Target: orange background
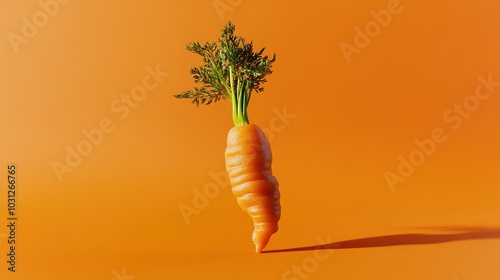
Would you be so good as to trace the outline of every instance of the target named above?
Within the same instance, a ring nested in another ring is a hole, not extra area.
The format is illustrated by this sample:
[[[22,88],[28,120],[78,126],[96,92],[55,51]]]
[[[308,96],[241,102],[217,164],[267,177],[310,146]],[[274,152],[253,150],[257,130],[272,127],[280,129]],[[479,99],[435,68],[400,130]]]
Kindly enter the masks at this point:
[[[18,164],[18,229],[17,273],[7,272],[6,226],[0,226],[0,278],[7,279],[179,279],[500,279],[500,209],[499,200],[500,136],[500,86],[454,130],[443,114],[475,93],[481,75],[500,82],[500,6],[497,1],[442,2],[401,0],[401,13],[391,15],[391,21],[348,61],[339,46],[343,42],[354,45],[355,27],[363,28],[374,18],[370,11],[386,9],[390,1],[319,1],[227,1],[235,6],[219,15],[210,1],[73,1],[60,5],[56,14],[15,52],[7,34],[22,34],[23,20],[42,10],[37,1],[1,1],[0,6],[0,124],[0,173],[7,177],[7,164]],[[215,40],[228,18],[236,24],[236,33],[277,54],[277,61],[263,93],[254,94],[249,109],[250,121],[272,132],[273,170],[279,181],[282,197],[282,215],[279,232],[273,236],[266,250],[293,250],[256,255],[251,240],[252,224],[250,218],[240,210],[228,187],[219,190],[187,225],[178,206],[193,206],[193,195],[214,181],[208,174],[223,172],[226,135],[232,124],[229,102],[223,102],[197,108],[186,100],[175,100],[172,95],[193,87],[189,69],[202,63],[199,57],[184,50],[187,42]],[[429,138],[435,128],[442,128],[447,137],[405,181],[390,187],[384,175],[387,171],[397,173],[400,155],[406,158],[417,149],[415,140]],[[104,118],[110,119],[114,128],[70,173],[64,173],[60,182],[52,166],[53,162],[65,163],[67,145],[74,149],[85,138],[81,131],[97,129]],[[148,75],[147,66],[169,73],[122,121],[110,105],[126,95]],[[6,181],[0,191],[0,220],[6,221]],[[339,249],[317,251],[303,247],[319,245],[318,237]],[[276,120],[276,109],[294,115],[287,124]],[[296,265],[304,274],[289,272]]]

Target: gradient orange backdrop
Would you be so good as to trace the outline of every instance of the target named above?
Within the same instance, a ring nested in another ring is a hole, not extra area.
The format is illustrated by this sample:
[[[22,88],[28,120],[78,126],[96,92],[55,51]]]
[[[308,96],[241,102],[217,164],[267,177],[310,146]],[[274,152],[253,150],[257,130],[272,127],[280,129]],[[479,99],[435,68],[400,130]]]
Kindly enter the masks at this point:
[[[0,101],[0,172],[5,178],[0,193],[0,273],[2,279],[379,279],[482,279],[500,279],[500,189],[500,135],[498,128],[500,117],[500,6],[497,1],[428,1],[418,0],[338,1],[151,1],[21,1],[5,0],[0,3]],[[223,102],[197,108],[186,100],[176,100],[171,96],[194,86],[188,70],[202,61],[184,49],[187,42],[215,40],[227,19],[236,23],[236,32],[278,57],[264,92],[253,95],[249,110],[250,121],[267,130],[274,156],[273,171],[279,181],[282,197],[282,215],[279,232],[273,236],[266,250],[290,250],[256,255],[251,240],[252,222],[239,208],[229,187],[221,188],[209,174],[224,174],[224,152],[227,133],[232,126],[230,103]],[[7,164],[16,163],[18,170],[17,273],[7,272]],[[390,185],[385,177],[388,171],[397,175],[401,157],[418,156],[416,141],[431,138],[434,130],[440,128],[445,138],[404,181]],[[103,120],[112,127],[81,161],[58,179],[53,162],[66,164],[67,147],[74,149],[86,139],[82,131],[97,130]],[[122,95],[128,96],[149,77],[148,67],[169,74],[148,82],[157,82],[126,115]],[[197,192],[203,192],[210,185],[214,194],[186,221],[178,207],[192,206]],[[484,100],[474,97],[481,78],[490,77],[493,86],[479,88]],[[296,249],[339,241],[333,250]],[[463,101],[473,111],[454,112]],[[24,26],[35,21],[35,30]],[[214,3],[225,9],[217,12]],[[343,53],[348,43],[350,55]],[[280,118],[285,110],[289,118]]]

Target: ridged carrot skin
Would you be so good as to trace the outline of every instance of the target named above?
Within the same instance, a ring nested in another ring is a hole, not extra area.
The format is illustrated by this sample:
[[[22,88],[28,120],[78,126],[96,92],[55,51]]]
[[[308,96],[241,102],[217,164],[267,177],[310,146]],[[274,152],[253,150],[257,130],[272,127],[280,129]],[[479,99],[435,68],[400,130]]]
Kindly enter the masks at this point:
[[[245,124],[247,125],[235,126],[229,131],[227,141],[227,147],[225,153],[226,165],[226,169],[228,173],[233,194],[237,197],[237,202],[243,210],[249,214],[253,220],[254,228],[252,238],[258,254],[266,246],[271,236],[278,231],[278,222],[280,219],[281,211],[279,185],[278,181],[272,174],[271,163],[272,165],[272,155],[270,145],[262,130],[257,126],[253,124]]]

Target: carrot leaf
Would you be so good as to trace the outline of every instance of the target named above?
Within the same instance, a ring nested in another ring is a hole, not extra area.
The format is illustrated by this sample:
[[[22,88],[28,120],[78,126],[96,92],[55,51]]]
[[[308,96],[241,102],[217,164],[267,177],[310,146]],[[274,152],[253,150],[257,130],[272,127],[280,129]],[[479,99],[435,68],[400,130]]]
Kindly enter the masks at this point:
[[[189,43],[185,49],[201,56],[204,63],[202,66],[191,68],[190,73],[193,77],[194,82],[200,86],[173,96],[182,99],[191,99],[193,103],[197,105],[203,104],[208,105],[214,102],[227,99],[231,100],[233,111],[233,122],[237,125],[244,125],[249,123],[247,113],[247,109],[250,99],[252,91],[259,92],[264,90],[262,85],[267,81],[265,77],[273,73],[271,68],[276,59],[275,53],[271,58],[263,55],[265,47],[256,52],[253,50],[253,41],[247,42],[243,38],[234,34],[235,29],[235,25],[230,22],[221,30],[221,35],[217,42],[201,44],[198,42]]]

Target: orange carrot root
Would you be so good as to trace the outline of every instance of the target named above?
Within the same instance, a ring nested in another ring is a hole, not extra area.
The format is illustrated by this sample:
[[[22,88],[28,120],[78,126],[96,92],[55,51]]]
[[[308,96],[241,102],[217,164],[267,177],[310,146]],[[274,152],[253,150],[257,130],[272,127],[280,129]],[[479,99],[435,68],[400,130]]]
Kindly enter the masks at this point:
[[[237,197],[237,202],[243,210],[249,214],[253,220],[254,228],[252,239],[255,245],[256,252],[260,253],[268,243],[271,236],[278,231],[278,223],[281,213],[279,185],[277,180],[272,174],[271,166],[272,160],[272,156],[269,142],[260,128],[253,124],[244,125],[234,127],[228,132],[227,146],[225,154],[226,160],[226,169],[229,175],[231,185],[233,194]]]

